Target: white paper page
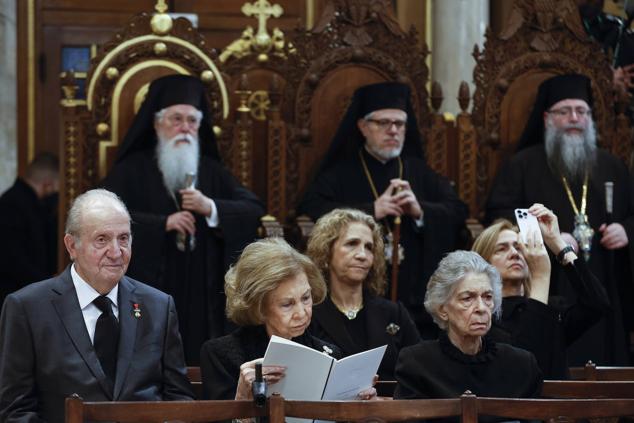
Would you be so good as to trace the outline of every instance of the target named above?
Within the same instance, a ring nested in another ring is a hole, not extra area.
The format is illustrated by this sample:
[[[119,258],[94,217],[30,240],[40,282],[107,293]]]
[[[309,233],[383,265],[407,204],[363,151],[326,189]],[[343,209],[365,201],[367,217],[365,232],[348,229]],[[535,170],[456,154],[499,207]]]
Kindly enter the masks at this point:
[[[386,350],[387,345],[386,345],[352,355],[335,362],[329,378],[327,386],[323,396],[323,400],[354,400],[359,392],[372,386],[373,379],[377,372],[379,366]]]
[[[320,400],[330,371],[331,363],[335,360],[321,352],[297,343],[272,335],[263,360],[263,365],[275,365],[286,366],[285,377],[275,384],[267,387],[268,396],[278,391],[285,399],[306,400]]]

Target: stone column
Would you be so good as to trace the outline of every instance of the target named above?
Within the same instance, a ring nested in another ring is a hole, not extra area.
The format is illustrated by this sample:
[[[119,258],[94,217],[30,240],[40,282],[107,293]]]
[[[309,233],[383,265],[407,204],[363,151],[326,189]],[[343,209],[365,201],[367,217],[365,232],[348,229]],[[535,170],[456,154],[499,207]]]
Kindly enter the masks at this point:
[[[482,48],[484,41],[484,34],[489,21],[489,0],[434,0],[432,4],[432,45],[431,49],[432,71],[431,79],[439,82],[443,88],[444,100],[440,111],[456,114],[460,111],[457,99],[459,85],[462,80],[467,81],[470,85],[471,95],[474,91],[472,78],[475,61],[472,56],[473,47],[476,43]]]
[[[0,87],[2,87],[2,95],[0,95],[0,193],[4,192],[14,181],[17,171],[17,141],[16,137],[17,117],[16,111],[17,105],[17,90],[16,67],[17,59],[16,42],[17,38],[16,19],[16,0],[0,0]]]

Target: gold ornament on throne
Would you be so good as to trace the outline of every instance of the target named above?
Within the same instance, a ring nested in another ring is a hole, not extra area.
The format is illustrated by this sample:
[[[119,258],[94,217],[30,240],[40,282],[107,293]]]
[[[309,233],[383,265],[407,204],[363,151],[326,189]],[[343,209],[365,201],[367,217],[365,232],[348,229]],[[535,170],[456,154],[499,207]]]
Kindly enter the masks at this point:
[[[137,92],[134,98],[134,102],[133,107],[135,116],[137,114],[142,104],[146,97],[149,90],[149,86],[150,84],[149,82],[145,84],[137,91]]]
[[[173,21],[171,17],[167,13],[168,7],[165,0],[158,0],[155,9],[157,12],[152,18],[150,24],[153,32],[157,35],[164,35],[168,34],[171,30],[173,26]]]
[[[269,35],[267,28],[267,20],[273,17],[278,18],[283,14],[283,8],[277,4],[271,5],[268,0],[257,0],[252,3],[246,3],[242,6],[241,10],[244,15],[248,17],[255,17],[258,21],[258,26],[257,33],[250,25],[243,31],[241,37],[228,45],[219,56],[220,62],[224,63],[230,58],[240,58],[252,54],[258,54],[258,61],[265,62],[269,60],[268,54],[272,52],[281,57],[285,57],[284,50],[285,46],[284,35],[282,31],[277,27],[273,29],[273,36]]]
[[[262,121],[266,120],[266,113],[269,108],[270,104],[270,100],[267,91],[259,90],[254,92],[249,96],[248,101],[248,105],[252,117],[257,120]]]

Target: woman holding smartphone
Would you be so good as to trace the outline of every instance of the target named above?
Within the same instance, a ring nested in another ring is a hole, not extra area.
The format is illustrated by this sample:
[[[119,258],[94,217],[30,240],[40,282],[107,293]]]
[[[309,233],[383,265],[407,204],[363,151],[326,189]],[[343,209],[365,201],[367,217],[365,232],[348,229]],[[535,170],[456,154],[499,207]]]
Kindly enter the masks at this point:
[[[588,269],[583,259],[578,258],[573,248],[565,243],[560,234],[557,217],[542,204],[534,204],[527,211],[537,218],[543,240],[534,232],[525,233],[526,242],[522,242],[517,227],[507,220],[499,220],[482,232],[471,248],[498,269],[502,278],[502,317],[492,325],[491,336],[498,341],[508,343],[531,351],[536,357],[545,379],[565,379],[569,377],[566,356],[566,348],[601,318],[611,308],[605,288]],[[554,254],[577,295],[577,303],[561,310],[549,303],[551,266],[546,247]]]

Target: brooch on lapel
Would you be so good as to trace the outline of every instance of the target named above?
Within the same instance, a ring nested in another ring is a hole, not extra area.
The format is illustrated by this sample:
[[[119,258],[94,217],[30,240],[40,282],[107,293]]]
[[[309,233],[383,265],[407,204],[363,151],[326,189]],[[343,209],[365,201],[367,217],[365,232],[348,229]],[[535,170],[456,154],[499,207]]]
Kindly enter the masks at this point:
[[[136,319],[137,317],[137,319],[141,317],[141,312],[140,307],[138,303],[134,303],[133,306],[133,314]]]
[[[323,347],[323,351],[325,354],[330,356],[333,352],[333,350],[327,346],[325,344]]]
[[[394,323],[390,323],[386,328],[386,332],[390,335],[394,335],[400,330],[400,326]]]

